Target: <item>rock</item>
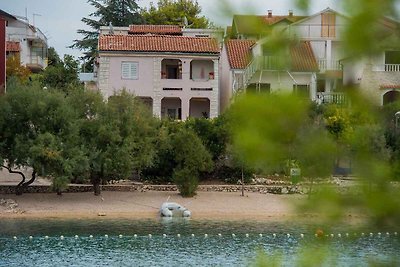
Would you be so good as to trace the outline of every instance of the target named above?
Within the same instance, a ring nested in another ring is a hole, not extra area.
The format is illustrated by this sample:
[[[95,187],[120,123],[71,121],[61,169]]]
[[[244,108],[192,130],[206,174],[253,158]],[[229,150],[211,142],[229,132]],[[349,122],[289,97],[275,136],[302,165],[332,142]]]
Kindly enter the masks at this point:
[[[281,194],[288,194],[289,192],[287,188],[285,187],[284,186],[281,190]]]

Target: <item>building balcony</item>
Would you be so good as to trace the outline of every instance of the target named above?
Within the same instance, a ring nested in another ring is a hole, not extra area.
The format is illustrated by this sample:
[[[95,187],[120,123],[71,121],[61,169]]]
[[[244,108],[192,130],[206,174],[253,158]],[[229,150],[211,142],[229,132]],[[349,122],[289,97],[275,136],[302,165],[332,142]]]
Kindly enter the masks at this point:
[[[318,92],[316,96],[316,100],[317,104],[330,104],[345,105],[347,102],[347,98],[345,94],[344,93],[336,92]]]
[[[40,56],[31,56],[26,64],[27,69],[28,68],[33,72],[37,72],[46,68],[47,66],[47,59],[44,58]]]
[[[379,65],[373,65],[372,70],[378,72],[400,72],[400,64],[383,64]]]
[[[341,71],[342,69],[342,65],[339,60],[334,60],[318,59],[317,61],[320,72],[323,73],[327,71]]]

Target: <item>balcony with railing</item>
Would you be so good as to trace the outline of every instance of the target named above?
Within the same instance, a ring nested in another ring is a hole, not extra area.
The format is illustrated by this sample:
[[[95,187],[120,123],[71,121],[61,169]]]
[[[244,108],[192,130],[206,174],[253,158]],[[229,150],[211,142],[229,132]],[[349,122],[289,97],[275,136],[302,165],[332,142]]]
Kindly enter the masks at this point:
[[[323,73],[327,71],[341,71],[342,69],[342,63],[341,65],[340,61],[336,60],[318,59],[317,61],[320,72]]]
[[[33,56],[30,56],[28,61],[26,64],[26,66],[34,72],[42,70],[47,67],[47,60],[44,58],[40,56],[36,55],[31,55]]]
[[[378,72],[400,72],[400,64],[383,64],[379,65],[374,65],[372,70]]]
[[[345,94],[340,92],[318,92],[316,96],[316,100],[317,104],[333,104],[344,105],[348,103],[347,98]]]

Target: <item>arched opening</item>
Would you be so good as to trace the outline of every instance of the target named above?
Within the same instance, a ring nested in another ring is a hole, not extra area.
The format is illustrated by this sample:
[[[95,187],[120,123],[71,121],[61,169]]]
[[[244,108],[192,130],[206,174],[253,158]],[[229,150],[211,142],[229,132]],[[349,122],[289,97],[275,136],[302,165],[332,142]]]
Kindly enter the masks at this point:
[[[181,100],[180,98],[172,97],[166,97],[161,100],[161,118],[164,118],[177,119],[181,120],[182,116],[181,105]]]
[[[213,80],[214,78],[214,62],[211,60],[192,60],[190,64],[190,70],[191,68],[190,74],[190,78],[195,81],[202,81]]]
[[[181,60],[177,59],[163,59],[161,63],[161,79],[182,79],[182,64]]]
[[[209,118],[210,116],[210,100],[207,98],[192,98],[191,100],[190,98],[189,116],[195,118]]]
[[[400,100],[400,92],[398,91],[392,91],[394,90],[386,92],[383,96],[383,105],[385,105],[393,102],[398,101]]]

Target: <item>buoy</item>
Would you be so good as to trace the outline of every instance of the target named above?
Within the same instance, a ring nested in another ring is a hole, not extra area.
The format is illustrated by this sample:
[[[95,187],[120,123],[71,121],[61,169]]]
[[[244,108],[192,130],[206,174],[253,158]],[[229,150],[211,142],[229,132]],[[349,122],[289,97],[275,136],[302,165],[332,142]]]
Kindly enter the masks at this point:
[[[64,238],[63,234],[62,236],[61,234],[60,239],[63,240]]]
[[[77,235],[75,235],[75,239],[78,239],[80,237]]]
[[[16,240],[18,238],[15,236],[13,236],[13,239]]]
[[[222,237],[222,234],[220,233],[217,235],[220,237]]]
[[[341,234],[340,233],[337,235],[340,239],[341,238]]]
[[[365,236],[365,234],[363,233],[361,233],[361,236]]]
[[[166,238],[166,234],[163,234],[163,237]]]
[[[47,239],[50,237],[46,235],[44,238]]]
[[[303,238],[304,238],[304,234],[300,234],[300,237]]]
[[[330,234],[331,238],[335,237],[334,236],[334,234]]]
[[[349,233],[346,233],[346,237],[349,237]]]
[[[273,235],[274,239],[276,236],[276,234],[274,232]]]
[[[148,237],[151,238],[152,236],[152,234],[148,234]]]
[[[373,233],[368,234],[372,237],[373,235]]]
[[[195,236],[192,232],[191,236],[194,237]]]
[[[378,236],[381,236],[381,234],[382,233],[378,232]]]
[[[388,232],[385,233],[387,234],[385,235],[390,236],[390,233]]]
[[[233,232],[232,235],[232,237],[235,237],[236,236]]]
[[[106,234],[103,236],[106,238],[108,238],[108,235]]]
[[[315,234],[317,234],[314,236],[319,237],[323,237],[324,235],[324,234],[323,230],[319,229],[317,229]]]
[[[208,236],[208,234],[204,234],[204,237],[207,238]]]
[[[182,236],[178,233],[177,236],[179,238]]]
[[[134,237],[137,238],[137,234],[134,234]]]
[[[289,232],[287,235],[288,239],[290,236]]]
[[[29,236],[29,239],[33,239],[33,237],[31,236]]]
[[[397,236],[397,232],[394,232],[394,235]]]
[[[259,237],[263,237],[263,236],[260,232]]]
[[[313,235],[316,237],[318,237],[318,235],[316,234]]]
[[[89,235],[89,238],[93,238],[93,235]]]
[[[245,236],[248,237],[249,237],[249,234],[247,232]]]
[[[122,238],[124,236],[121,234],[120,233],[119,238]]]

